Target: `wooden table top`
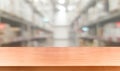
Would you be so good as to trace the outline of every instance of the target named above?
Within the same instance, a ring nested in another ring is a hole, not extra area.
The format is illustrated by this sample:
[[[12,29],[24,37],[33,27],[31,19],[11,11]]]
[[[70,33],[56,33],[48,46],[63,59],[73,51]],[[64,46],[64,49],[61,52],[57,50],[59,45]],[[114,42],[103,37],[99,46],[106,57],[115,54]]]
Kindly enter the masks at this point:
[[[0,71],[120,71],[120,67],[0,67]]]
[[[120,48],[114,48],[116,47],[110,48],[96,48],[98,47],[94,48],[73,48],[75,47],[71,48],[16,48],[18,47],[14,48],[9,48],[5,47],[7,48],[0,48],[0,66],[120,66]]]

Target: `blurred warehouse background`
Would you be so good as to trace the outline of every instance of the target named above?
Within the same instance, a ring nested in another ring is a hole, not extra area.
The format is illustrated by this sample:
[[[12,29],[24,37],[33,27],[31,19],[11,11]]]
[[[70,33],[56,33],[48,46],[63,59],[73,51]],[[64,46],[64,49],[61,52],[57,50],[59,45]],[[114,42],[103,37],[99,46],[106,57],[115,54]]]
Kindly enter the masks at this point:
[[[82,46],[91,47],[95,47],[110,46],[108,47],[116,46],[120,46],[120,0],[0,0],[0,46],[3,47],[67,47],[71,46],[84,47]]]

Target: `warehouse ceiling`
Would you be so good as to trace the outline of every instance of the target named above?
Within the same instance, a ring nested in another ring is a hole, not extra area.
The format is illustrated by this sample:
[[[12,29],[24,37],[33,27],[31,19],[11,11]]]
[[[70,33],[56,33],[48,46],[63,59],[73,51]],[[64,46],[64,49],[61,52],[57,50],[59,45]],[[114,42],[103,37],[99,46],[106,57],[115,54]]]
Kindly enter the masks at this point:
[[[51,0],[52,6],[53,4],[54,10],[55,12],[59,11],[59,7],[60,9],[64,9],[65,7],[65,9],[68,14],[69,19],[69,23],[70,23],[74,22],[72,21],[76,19],[75,18],[79,15],[80,15],[80,13],[91,0]],[[61,7],[60,8],[60,6],[61,6]]]
[[[65,10],[68,14],[69,17],[70,15],[70,21],[71,19],[70,23],[77,17],[75,16],[79,16],[78,15],[82,9],[82,7],[84,7],[84,4],[88,4],[86,3],[91,0],[29,0],[32,1],[33,1],[34,4],[38,9],[44,16],[45,17],[45,21],[49,21],[47,20],[52,21],[53,21],[53,17],[56,15],[54,14],[60,10],[58,9],[62,9]],[[81,7],[82,4],[83,6]]]

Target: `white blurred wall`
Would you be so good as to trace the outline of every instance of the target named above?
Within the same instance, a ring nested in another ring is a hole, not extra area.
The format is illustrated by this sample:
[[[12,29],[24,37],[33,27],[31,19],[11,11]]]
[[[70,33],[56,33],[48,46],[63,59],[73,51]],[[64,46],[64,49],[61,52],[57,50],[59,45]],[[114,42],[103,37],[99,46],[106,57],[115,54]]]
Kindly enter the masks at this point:
[[[57,47],[68,47],[69,45],[69,26],[68,19],[66,11],[58,11],[60,12],[56,13],[55,21],[54,30],[54,46]]]

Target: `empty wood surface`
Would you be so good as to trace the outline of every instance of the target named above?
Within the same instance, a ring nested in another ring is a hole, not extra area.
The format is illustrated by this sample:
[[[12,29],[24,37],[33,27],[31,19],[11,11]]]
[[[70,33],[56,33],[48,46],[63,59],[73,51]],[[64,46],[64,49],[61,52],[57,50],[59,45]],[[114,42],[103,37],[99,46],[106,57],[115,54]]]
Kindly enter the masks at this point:
[[[96,48],[98,47],[94,48],[78,48],[80,47],[76,48],[75,47],[71,48],[19,48],[15,47],[17,48],[0,48],[0,66],[120,66],[120,48]]]

